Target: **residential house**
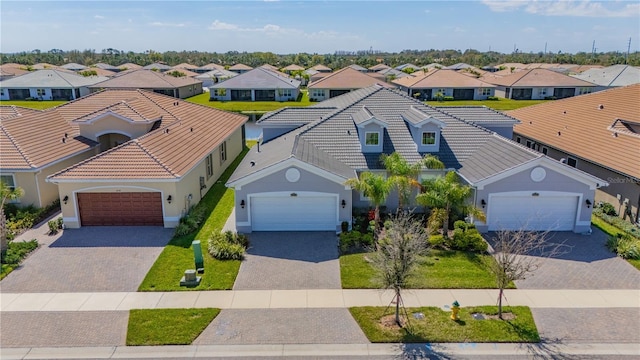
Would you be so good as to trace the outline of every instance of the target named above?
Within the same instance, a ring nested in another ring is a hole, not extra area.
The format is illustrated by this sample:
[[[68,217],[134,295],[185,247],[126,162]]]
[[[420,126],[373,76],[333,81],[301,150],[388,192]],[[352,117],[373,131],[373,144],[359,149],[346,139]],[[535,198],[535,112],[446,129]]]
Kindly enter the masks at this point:
[[[436,109],[446,114],[481,127],[494,132],[508,139],[512,139],[513,135],[513,126],[520,123],[520,121],[504,113],[492,109],[485,106],[437,106]]]
[[[146,225],[175,227],[183,215],[203,197],[242,150],[244,146],[244,116],[178,100],[174,98],[142,90],[105,90],[45,111],[30,111],[16,116],[3,107],[1,123],[0,141],[3,157],[0,172],[3,180],[11,186],[20,186],[26,193],[19,201],[21,205],[43,206],[60,198],[63,218],[67,228],[95,225]]]
[[[406,71],[414,72],[419,70],[422,68],[418,66],[410,63],[405,63],[407,64],[398,65],[400,66],[395,67],[396,70],[405,72]]]
[[[84,71],[88,71],[95,72],[96,76],[106,77],[109,78],[115,76],[116,74],[120,74],[123,72],[119,72],[117,73],[112,71],[99,68],[95,67],[90,67],[85,70],[78,72],[81,73]]]
[[[309,98],[315,101],[321,101],[327,99],[333,98],[352,91],[370,86],[378,83],[385,87],[394,87],[386,82],[384,76],[376,73],[364,73],[356,70],[350,67],[347,67],[340,70],[317,79],[314,77],[307,87],[309,92]]]
[[[131,70],[135,70],[143,68],[141,67],[143,66],[133,63],[127,63],[120,65],[119,68],[122,71]]]
[[[193,70],[194,72],[199,73],[204,73],[215,70],[225,70],[225,68],[223,65],[212,63],[205,65],[197,68]]]
[[[105,70],[111,71],[116,73],[121,71],[122,69],[118,67],[110,65],[110,64],[100,62],[93,65],[91,66],[94,67],[99,68]]]
[[[318,64],[308,69],[317,71],[321,73],[331,73],[332,71],[332,69],[322,64]]]
[[[517,100],[525,100],[560,99],[590,93],[597,90],[596,85],[592,83],[565,75],[551,70],[540,68],[524,70],[501,77],[483,77],[482,79],[497,86],[496,91],[496,96]]]
[[[223,82],[217,83],[210,87],[210,100],[233,101],[289,101],[296,100],[300,92],[300,81],[289,77],[280,73],[272,71],[264,67],[259,67],[229,79]]]
[[[247,65],[239,63],[229,67],[228,70],[241,74],[248,72],[253,69],[253,68]]]
[[[453,70],[436,69],[426,72],[418,72],[409,77],[399,78],[391,82],[397,86],[409,95],[421,100],[433,100],[447,96],[453,97],[456,100],[485,100],[489,97],[495,95],[495,85],[490,84],[481,80],[461,74]]]
[[[640,83],[640,69],[629,65],[613,65],[605,68],[594,68],[586,70],[579,74],[571,75],[572,77],[593,83],[597,85],[599,89],[625,86]]]
[[[5,100],[22,100],[26,99],[55,100],[71,100],[89,94],[89,87],[97,83],[108,79],[105,77],[93,76],[85,77],[72,72],[57,70],[38,70],[19,76],[0,81],[0,99]]]
[[[238,76],[238,74],[234,72],[222,69],[217,69],[204,73],[200,74],[194,77],[195,79],[203,82],[203,89],[208,89],[215,84],[226,80],[233,77]]]
[[[444,67],[443,68],[443,69],[452,70],[461,70],[471,68],[475,68],[475,67],[466,63],[457,63],[452,65]]]
[[[621,215],[638,222],[640,203],[640,112],[638,106],[640,95],[640,83],[623,87],[619,87],[590,94],[523,108],[508,112],[509,116],[519,119],[522,123],[514,127],[514,139],[520,143],[576,168],[606,180],[610,185],[597,191],[594,199],[589,199],[593,205],[601,201],[611,203]]]
[[[34,70],[33,68],[29,68],[29,66],[15,63],[5,63],[0,65],[0,72],[1,76],[0,81],[5,79],[22,75]]]
[[[35,70],[60,70],[60,67],[58,66],[47,63],[37,63],[33,65],[32,64],[32,69]]]
[[[607,185],[605,181],[576,169],[464,120],[446,114],[394,89],[373,85],[303,109],[284,108],[267,114],[258,122],[270,131],[259,146],[253,147],[228,180],[227,186],[235,190],[235,218],[237,231],[340,231],[342,221],[351,224],[354,209],[371,207],[369,200],[346,184],[346,180],[357,177],[364,171],[386,175],[380,156],[397,152],[412,165],[428,154],[437,156],[449,170],[456,171],[462,180],[474,188],[474,194],[469,201],[487,213],[487,223],[475,222],[481,232],[512,229],[547,230],[585,232],[589,230],[592,209],[585,200],[593,200],[595,189]],[[390,213],[398,207],[398,196],[395,192],[387,198],[386,207]],[[444,170],[423,170],[418,179],[443,175]]]
[[[284,73],[291,74],[292,72],[299,71],[304,71],[305,69],[305,68],[299,65],[295,64],[291,64],[283,68],[282,70]]]
[[[189,77],[177,77],[150,70],[140,69],[126,72],[107,80],[95,84],[89,87],[93,91],[98,91],[104,89],[144,89],[182,99],[203,93],[202,82]]]
[[[348,66],[348,67],[354,70],[365,73],[368,73],[369,71],[368,69],[356,64],[352,64]]]
[[[187,63],[180,63],[180,64],[173,66],[172,69],[183,69],[187,70],[191,72],[196,72],[196,70],[200,67]]]
[[[389,69],[385,69],[377,71],[376,74],[378,74],[383,75],[386,81],[389,82],[396,79],[406,77],[411,77],[411,75],[402,71],[397,70],[393,68],[387,68]]]
[[[141,68],[147,70],[151,70],[155,71],[164,72],[168,71],[172,69],[172,67],[166,64],[162,63],[152,63]]]
[[[67,64],[60,66],[60,68],[76,72],[81,71],[88,69],[88,67],[84,65],[76,63],[67,63]]]
[[[379,72],[383,70],[387,70],[392,68],[386,64],[380,63],[379,64],[372,66],[368,68],[369,72]]]
[[[175,72],[176,72],[183,75],[183,76],[195,78],[196,77],[201,74],[199,74],[184,68],[180,68],[174,67],[170,69],[165,71],[165,73],[174,75],[172,74]]]

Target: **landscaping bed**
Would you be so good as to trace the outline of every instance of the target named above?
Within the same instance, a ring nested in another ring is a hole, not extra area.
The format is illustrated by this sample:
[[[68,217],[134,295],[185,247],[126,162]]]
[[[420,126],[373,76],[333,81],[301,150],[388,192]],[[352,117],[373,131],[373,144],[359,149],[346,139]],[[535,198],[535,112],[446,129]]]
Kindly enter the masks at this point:
[[[504,321],[496,318],[497,306],[481,306],[479,307],[466,307],[460,308],[459,319],[455,321],[450,318],[451,312],[435,307],[405,308],[408,315],[408,323],[404,320],[402,329],[394,323],[394,307],[355,307],[349,309],[354,318],[370,341],[374,343],[455,342],[521,342],[526,343],[539,342],[540,338],[532,315],[528,307],[513,306],[503,308]],[[472,314],[480,314],[486,319],[476,320]]]
[[[183,345],[187,345],[193,342],[220,312],[220,309],[210,308],[199,308],[197,309],[134,309],[130,310],[126,342],[126,346]]]
[[[8,245],[7,251],[2,254],[1,264],[0,280],[4,278],[22,263],[23,260],[33,251],[38,247],[38,243],[36,239],[28,241],[24,241],[9,242]]]

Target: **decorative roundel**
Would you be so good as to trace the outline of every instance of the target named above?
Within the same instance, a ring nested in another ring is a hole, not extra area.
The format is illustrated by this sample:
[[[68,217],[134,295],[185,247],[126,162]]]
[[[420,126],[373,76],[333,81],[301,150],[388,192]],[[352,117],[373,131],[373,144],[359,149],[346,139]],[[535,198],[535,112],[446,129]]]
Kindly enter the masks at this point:
[[[544,180],[546,176],[546,172],[544,168],[540,167],[535,167],[531,172],[530,176],[533,182],[540,182]]]
[[[300,178],[300,173],[298,169],[294,168],[290,168],[286,171],[285,176],[285,178],[290,182],[297,182]]]

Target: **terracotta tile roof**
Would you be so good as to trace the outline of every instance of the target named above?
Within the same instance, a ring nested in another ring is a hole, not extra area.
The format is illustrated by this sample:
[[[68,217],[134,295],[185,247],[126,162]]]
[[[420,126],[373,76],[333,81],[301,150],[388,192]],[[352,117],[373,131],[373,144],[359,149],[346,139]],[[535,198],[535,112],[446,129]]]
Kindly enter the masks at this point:
[[[568,76],[557,72],[546,69],[532,69],[528,70],[525,70],[501,77],[502,78],[495,77],[491,78],[485,77],[485,81],[489,81],[496,85],[511,87],[538,87],[542,86],[555,87],[588,87],[595,86],[595,84]]]
[[[244,70],[249,70],[253,69],[253,68],[247,65],[239,63],[240,64],[236,64],[230,67],[229,70],[233,71]]]
[[[198,68],[199,67],[188,63],[181,63],[172,67],[174,69],[185,69],[189,70]]]
[[[176,88],[197,84],[202,82],[189,77],[177,77],[150,70],[140,69],[124,73],[122,73],[108,80],[90,86],[90,88],[104,89],[108,88],[129,89],[139,89]]]
[[[58,66],[47,63],[37,63],[32,66],[33,69],[38,70],[56,70],[60,68]]]
[[[640,122],[640,84],[638,84],[545,103],[508,112],[507,114],[520,120],[521,124],[514,127],[514,132],[539,142],[564,151],[577,157],[588,160],[615,171],[640,179],[640,138],[632,136],[620,135],[616,137],[611,128],[615,120],[620,119],[632,122]]]
[[[444,88],[490,88],[495,86],[484,81],[471,77],[463,75],[454,70],[435,69],[425,73],[420,71],[416,76],[410,77],[405,77],[394,80],[393,83],[408,88],[435,88],[439,87]]]
[[[195,77],[201,74],[185,69],[186,68],[179,68],[176,67],[169,69],[167,72],[177,71],[184,74],[185,76],[190,77]]]
[[[95,67],[86,69],[87,70],[92,70],[96,72],[97,76],[106,77],[112,77],[116,75],[117,73],[113,71],[108,70]]]
[[[22,116],[36,113],[40,113],[43,111],[12,105],[0,105],[0,119],[8,119]]]
[[[18,76],[29,72],[26,65],[19,64],[15,63],[6,63],[1,65],[0,64],[0,69],[6,74],[10,74],[14,76]]]
[[[385,64],[381,64],[383,63],[372,66],[368,68],[370,71],[377,72],[383,70],[390,69],[391,67]]]
[[[101,62],[93,65],[91,66],[94,67],[112,71],[116,71],[116,72],[120,70],[119,68],[112,65],[105,63]]]
[[[284,71],[298,71],[305,70],[305,68],[299,65],[295,64],[291,64],[283,68]]]
[[[163,72],[168,70],[171,69],[171,66],[161,63],[153,63],[143,67],[143,69],[150,70],[157,70]]]
[[[321,72],[328,72],[332,71],[332,69],[326,66],[321,64],[318,64],[314,66],[309,69],[315,70]]]
[[[213,63],[209,63],[209,64],[202,66],[196,69],[199,70],[204,71],[204,70],[208,71],[215,70],[224,70],[225,68],[224,66],[219,64]]]
[[[367,73],[363,73],[352,68],[347,67],[340,70],[315,80],[315,75],[313,81],[308,86],[309,89],[351,89],[364,88],[378,83],[384,87],[393,87],[393,86],[384,82],[384,76],[380,77],[380,74],[374,77]]]
[[[147,181],[151,179],[177,179],[183,176],[248,120],[246,116],[187,102],[170,97],[142,90],[110,90],[91,95],[76,101],[82,107],[82,103],[92,99],[96,102],[109,102],[115,99],[128,99],[127,103],[134,107],[138,113],[152,113],[157,111],[163,114],[163,125],[158,129],[111,149],[55,174],[50,177],[55,182],[95,180],[108,181]],[[174,120],[165,123],[165,118]],[[63,109],[66,105],[57,108]]]
[[[121,65],[117,68],[129,70],[141,69],[142,67],[143,66],[133,63],[126,63]]]

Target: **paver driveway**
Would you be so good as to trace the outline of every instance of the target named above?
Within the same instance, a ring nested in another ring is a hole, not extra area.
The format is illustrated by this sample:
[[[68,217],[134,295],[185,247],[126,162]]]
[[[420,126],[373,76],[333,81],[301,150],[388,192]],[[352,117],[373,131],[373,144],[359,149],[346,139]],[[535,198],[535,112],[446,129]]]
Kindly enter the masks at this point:
[[[249,235],[250,245],[245,259],[242,263],[233,290],[284,290],[307,289],[341,289],[340,272],[336,234],[331,232],[256,232]]]
[[[160,227],[138,227],[116,226],[114,227],[87,227],[66,230],[54,238],[44,238],[40,241],[41,247],[29,256],[21,266],[0,282],[0,292],[90,292],[113,291],[135,291],[152,265],[171,237],[173,230]]]
[[[548,243],[562,244],[561,249],[562,254],[549,258],[539,257],[539,267],[534,273],[523,280],[516,281],[517,288],[522,289],[640,289],[640,272],[626,261],[608,250],[605,246],[606,234],[594,227],[592,235],[583,235],[570,232],[556,232],[548,234]],[[488,239],[493,235],[489,234]]]

